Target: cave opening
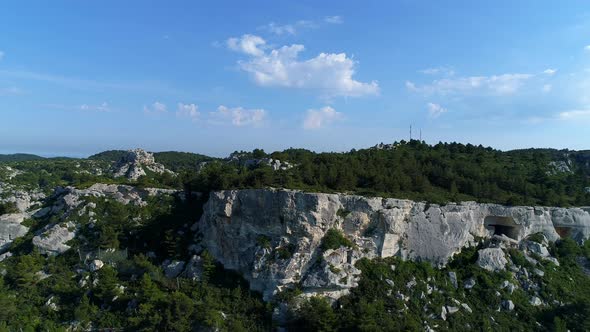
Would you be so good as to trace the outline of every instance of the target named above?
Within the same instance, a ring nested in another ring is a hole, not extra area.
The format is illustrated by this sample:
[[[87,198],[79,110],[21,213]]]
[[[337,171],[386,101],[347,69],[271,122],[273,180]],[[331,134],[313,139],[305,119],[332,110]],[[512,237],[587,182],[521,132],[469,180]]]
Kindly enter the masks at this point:
[[[512,217],[492,216],[487,216],[484,220],[484,225],[486,229],[493,232],[493,235],[504,235],[515,240],[518,240],[520,234],[521,226],[515,223]]]

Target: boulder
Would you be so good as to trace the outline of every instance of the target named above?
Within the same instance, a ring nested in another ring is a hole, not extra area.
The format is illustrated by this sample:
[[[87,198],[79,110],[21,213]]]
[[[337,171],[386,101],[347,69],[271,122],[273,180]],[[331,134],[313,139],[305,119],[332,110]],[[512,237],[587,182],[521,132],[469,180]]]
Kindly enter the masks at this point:
[[[529,302],[532,306],[538,306],[542,305],[542,301],[539,297],[535,296],[532,296]]]
[[[89,265],[89,269],[92,273],[93,272],[100,270],[104,265],[104,264],[101,260],[95,259],[97,260],[93,260]]]
[[[543,245],[539,243],[532,241],[527,241],[526,245],[529,251],[536,254],[540,255],[542,257],[546,257],[550,256],[550,254],[546,246]]]
[[[465,289],[469,289],[473,288],[476,284],[476,282],[474,278],[471,278],[464,282],[464,287]]]
[[[500,271],[505,269],[505,266],[508,262],[506,258],[502,249],[498,248],[486,248],[478,251],[478,258],[477,263],[480,267],[489,271],[495,272]]]
[[[176,261],[168,262],[164,262],[164,273],[167,278],[174,278],[178,276],[183,270],[186,262],[174,260]]]
[[[455,289],[458,288],[458,283],[456,273],[452,271],[451,271],[448,273],[451,283]]]
[[[505,310],[510,311],[514,310],[515,306],[513,302],[510,300],[503,300],[501,303],[502,306]]]

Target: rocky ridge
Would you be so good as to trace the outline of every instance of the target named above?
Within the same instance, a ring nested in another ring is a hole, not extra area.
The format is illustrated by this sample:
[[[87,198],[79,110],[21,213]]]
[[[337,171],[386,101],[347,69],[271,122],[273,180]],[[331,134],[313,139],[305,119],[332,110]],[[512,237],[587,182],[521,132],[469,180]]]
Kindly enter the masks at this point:
[[[500,248],[521,245],[523,239],[532,234],[541,233],[551,242],[567,235],[579,241],[588,238],[590,231],[590,214],[583,208],[515,207],[471,202],[454,203],[443,206],[407,200],[365,197],[350,195],[311,193],[279,189],[254,189],[212,192],[201,219],[192,227],[199,232],[202,246],[227,268],[240,272],[250,283],[251,288],[262,292],[267,300],[279,291],[300,284],[307,295],[321,294],[333,298],[347,294],[350,288],[355,286],[360,272],[353,266],[359,259],[396,256],[405,259],[430,262],[439,266],[445,265],[453,255],[483,239],[493,240],[491,247],[480,253],[482,267],[491,270],[505,269],[506,259]],[[322,250],[322,242],[330,228],[341,231],[354,244],[333,250]]]
[[[138,148],[139,149],[128,150],[126,155],[125,155],[118,161],[113,166],[112,170],[114,177],[125,177],[131,180],[136,180],[140,177],[146,175],[145,169],[155,173],[161,174],[166,173],[174,174],[173,172],[167,169],[161,164],[156,162],[153,154]]]
[[[32,217],[41,218],[50,215],[59,215],[60,222],[48,224],[36,233],[32,240],[33,245],[39,249],[42,254],[53,255],[62,253],[70,248],[66,243],[74,238],[77,232],[78,225],[75,221],[65,221],[71,219],[75,219],[87,215],[92,223],[95,216],[93,210],[97,207],[94,203],[86,201],[85,197],[107,198],[123,204],[129,204],[143,206],[147,204],[145,200],[148,196],[184,194],[176,190],[155,188],[148,188],[140,189],[132,186],[97,183],[86,189],[79,189],[72,187],[57,187],[47,200],[51,203],[42,208],[26,209],[18,213],[5,214],[0,216],[0,252],[6,249],[14,240],[27,234],[29,228],[21,224],[25,220]],[[25,207],[37,206],[45,201],[35,201],[34,206],[29,199],[28,204],[16,205]]]

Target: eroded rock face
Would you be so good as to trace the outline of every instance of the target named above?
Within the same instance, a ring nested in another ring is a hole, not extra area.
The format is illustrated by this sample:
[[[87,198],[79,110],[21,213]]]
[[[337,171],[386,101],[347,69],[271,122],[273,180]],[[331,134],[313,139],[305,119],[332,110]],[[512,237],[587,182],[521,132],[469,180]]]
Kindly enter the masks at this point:
[[[581,208],[514,207],[468,202],[443,206],[397,199],[372,198],[350,195],[311,193],[278,189],[253,189],[212,192],[205,207],[203,217],[194,227],[199,230],[203,245],[227,268],[239,271],[250,283],[251,288],[262,292],[267,299],[281,289],[302,283],[305,293],[339,297],[356,284],[358,273],[353,264],[360,258],[399,256],[403,259],[425,260],[437,265],[443,265],[464,247],[474,244],[477,238],[489,238],[495,235],[509,236],[518,241],[531,234],[541,232],[551,241],[558,239],[557,226],[568,230],[568,235],[578,239],[586,239],[590,231],[590,214]],[[327,231],[332,228],[342,231],[354,244],[353,248],[343,247],[331,252],[323,252],[320,245]]]
[[[0,215],[0,252],[3,252],[16,238],[24,236],[28,231],[28,227],[21,224],[28,215],[24,213],[18,213],[14,214],[10,214]]]
[[[492,272],[497,272],[505,269],[505,267],[508,262],[501,248],[486,248],[478,251],[478,257],[477,264],[482,268]]]
[[[40,253],[48,255],[57,255],[66,251],[71,248],[66,243],[74,238],[76,234],[75,224],[69,222],[62,225],[57,223],[46,228],[38,235],[32,238],[32,244],[39,249]]]
[[[124,176],[131,180],[136,180],[140,177],[146,175],[145,169],[153,172],[162,174],[167,172],[173,174],[170,170],[166,169],[163,165],[156,162],[152,153],[147,152],[141,149],[135,149],[133,150],[129,150],[127,154],[122,157],[113,167],[113,173],[115,177],[119,177]]]

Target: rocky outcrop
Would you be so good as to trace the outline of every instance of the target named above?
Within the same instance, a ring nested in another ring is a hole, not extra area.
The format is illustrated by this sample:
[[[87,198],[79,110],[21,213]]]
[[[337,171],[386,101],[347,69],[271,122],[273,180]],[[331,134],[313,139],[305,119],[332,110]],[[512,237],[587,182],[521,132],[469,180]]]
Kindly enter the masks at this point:
[[[136,180],[140,177],[146,175],[146,169],[152,172],[160,174],[165,173],[175,174],[173,172],[167,169],[161,164],[157,163],[152,153],[147,152],[141,149],[128,150],[130,151],[125,155],[114,165],[113,170],[114,177],[121,177],[123,176],[131,180]]]
[[[137,188],[132,186],[97,183],[86,189],[79,189],[72,187],[57,187],[48,200],[51,204],[39,209],[34,207],[43,204],[43,201],[34,201],[45,196],[38,196],[24,192],[20,197],[28,197],[25,204],[18,208],[29,211],[19,213],[0,215],[0,253],[8,248],[11,243],[17,238],[25,235],[29,229],[21,223],[28,218],[42,218],[52,214],[59,214],[61,223],[51,223],[37,233],[33,238],[32,242],[43,254],[54,255],[62,253],[70,248],[66,243],[75,237],[78,217],[87,214],[90,218],[91,222],[95,221],[94,210],[97,204],[86,201],[85,197],[96,197],[114,200],[122,204],[130,204],[144,207],[147,203],[146,199],[151,196],[162,195],[178,195],[182,197],[184,193],[176,190],[153,188]]]
[[[28,215],[24,213],[18,213],[14,214],[10,214],[0,215],[0,252],[2,252],[8,248],[8,247],[16,238],[24,236],[28,231],[28,227],[21,224]]]
[[[252,289],[262,292],[267,299],[286,287],[302,283],[304,292],[339,297],[356,284],[358,273],[353,264],[361,258],[398,256],[404,259],[429,261],[436,265],[443,265],[464,247],[476,243],[478,238],[508,237],[518,241],[531,234],[542,232],[551,241],[568,235],[578,240],[586,239],[590,233],[590,214],[582,208],[516,207],[468,202],[443,206],[397,199],[373,198],[350,195],[306,193],[300,191],[271,189],[254,189],[212,192],[202,217],[194,227],[199,231],[202,245],[227,268],[239,271],[250,283]],[[338,229],[355,245],[331,251],[323,251],[320,244],[329,229]]]
[[[55,224],[42,230],[40,234],[33,237],[32,242],[33,245],[38,248],[41,254],[52,255],[57,255],[66,251],[71,248],[66,243],[74,238],[76,233],[76,225],[70,222],[69,222],[64,225],[59,224]]]

